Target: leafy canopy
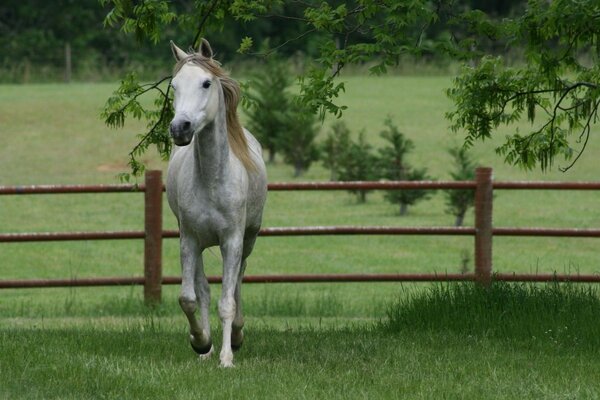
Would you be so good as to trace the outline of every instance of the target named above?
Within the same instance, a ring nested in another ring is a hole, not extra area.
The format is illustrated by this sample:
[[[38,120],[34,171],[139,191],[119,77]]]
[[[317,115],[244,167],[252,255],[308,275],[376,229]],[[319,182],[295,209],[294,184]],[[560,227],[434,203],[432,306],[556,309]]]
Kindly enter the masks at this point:
[[[511,68],[503,57],[484,56],[476,67],[465,67],[447,93],[455,104],[455,110],[447,114],[454,130],[466,130],[465,145],[470,146],[476,141],[490,138],[498,126],[511,124],[525,118],[531,122],[531,129],[526,132],[520,132],[507,136],[505,143],[496,149],[497,153],[505,157],[505,162],[528,169],[538,166],[543,170],[550,168],[555,158],[559,157],[570,162],[561,170],[567,170],[579,159],[587,144],[593,124],[597,122],[600,102],[600,66],[598,62],[600,55],[600,2],[589,0],[574,1],[566,0],[545,1],[530,0],[524,13],[516,18],[495,22],[486,17],[488,35],[505,43],[507,48],[518,48],[524,51],[525,65]]]
[[[300,22],[298,31],[261,55],[269,54],[311,37],[316,45],[316,56],[298,80],[300,88],[297,100],[322,117],[327,113],[340,117],[346,108],[335,100],[345,90],[344,83],[336,79],[346,65],[372,61],[371,74],[382,74],[406,55],[439,54],[467,64],[447,93],[456,107],[447,114],[453,130],[466,132],[465,145],[470,147],[475,141],[489,139],[501,125],[510,125],[526,117],[533,123],[530,132],[511,134],[496,151],[509,163],[526,168],[549,168],[557,156],[574,163],[585,149],[592,126],[598,118],[600,70],[598,59],[600,48],[600,4],[595,0],[529,0],[523,12],[515,17],[498,20],[482,11],[470,9],[468,2],[459,0],[355,1],[341,3],[336,1],[313,1],[293,2],[298,14],[286,14],[285,2],[278,0],[214,0],[183,5],[163,0],[101,0],[102,5],[112,7],[104,22],[140,39],[158,43],[174,29],[195,33],[190,46],[195,47],[201,36],[212,36],[221,31],[227,18],[243,22],[250,26],[266,19]],[[148,118],[150,131],[140,136],[140,143],[131,154],[131,163],[137,173],[142,166],[135,158],[151,144],[157,145],[161,153],[169,151],[168,138],[156,131],[165,126],[170,106],[169,92],[158,85],[142,86],[130,74],[107,103],[103,114],[108,125],[121,126],[126,114]],[[490,42],[497,48],[523,50],[524,66],[513,67],[502,57],[489,55]],[[150,90],[158,96],[154,110],[148,111],[135,102],[137,98]],[[238,38],[240,53],[251,53],[254,43],[252,36]]]

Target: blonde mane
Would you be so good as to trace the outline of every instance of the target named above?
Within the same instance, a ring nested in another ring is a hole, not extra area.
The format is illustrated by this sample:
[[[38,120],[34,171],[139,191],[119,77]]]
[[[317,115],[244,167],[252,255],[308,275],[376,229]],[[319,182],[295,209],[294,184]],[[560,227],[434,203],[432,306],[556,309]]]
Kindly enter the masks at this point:
[[[234,154],[240,161],[247,171],[251,172],[256,170],[256,166],[250,155],[248,143],[237,113],[237,109],[241,96],[239,84],[233,79],[221,68],[220,63],[213,59],[205,57],[201,54],[197,53],[193,53],[184,58],[180,59],[176,64],[173,71],[174,77],[184,65],[189,62],[199,66],[219,79],[223,90],[226,112],[226,120],[229,145]]]

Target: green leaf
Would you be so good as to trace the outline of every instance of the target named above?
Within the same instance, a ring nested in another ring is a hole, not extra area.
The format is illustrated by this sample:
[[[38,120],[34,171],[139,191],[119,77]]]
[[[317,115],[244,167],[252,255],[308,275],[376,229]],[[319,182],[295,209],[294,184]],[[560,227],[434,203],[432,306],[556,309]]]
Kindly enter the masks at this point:
[[[250,50],[253,45],[253,39],[247,36],[242,39],[239,47],[237,51],[237,53],[241,54],[245,54]]]

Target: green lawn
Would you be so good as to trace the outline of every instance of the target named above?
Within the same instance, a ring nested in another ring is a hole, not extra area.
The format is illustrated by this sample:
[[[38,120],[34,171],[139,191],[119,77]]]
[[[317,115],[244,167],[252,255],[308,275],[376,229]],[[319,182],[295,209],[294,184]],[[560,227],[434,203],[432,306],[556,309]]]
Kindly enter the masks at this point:
[[[249,306],[245,345],[236,356],[236,369],[226,370],[218,367],[217,357],[202,362],[195,359],[187,343],[187,329],[174,303],[164,305],[153,311],[146,309],[132,298],[128,301],[107,300],[102,308],[84,310],[77,298],[48,315],[0,318],[0,398],[117,399],[189,399],[201,397],[216,399],[246,398],[251,399],[374,399],[597,399],[600,395],[600,359],[597,318],[589,318],[600,311],[598,294],[572,288],[535,290],[532,286],[510,290],[508,286],[496,288],[488,295],[460,286],[438,286],[427,292],[410,290],[403,296],[401,308],[391,308],[390,318],[375,322],[368,319],[333,316],[336,304],[323,303],[321,309],[307,307],[303,298],[294,303],[289,295],[275,300],[271,297]],[[326,316],[311,316],[316,310]]]
[[[235,371],[220,371],[215,360],[205,365],[196,363],[186,341],[186,321],[176,305],[177,287],[164,288],[165,307],[151,314],[140,306],[141,288],[101,288],[2,290],[0,298],[0,398],[192,398],[207,392],[223,398],[237,397],[253,381],[248,397],[337,398],[599,398],[598,351],[556,349],[522,339],[514,341],[439,329],[431,331],[404,330],[399,336],[374,327],[375,322],[386,319],[386,308],[402,294],[401,287],[421,291],[427,284],[378,284],[247,285],[244,289],[249,339]],[[100,108],[116,84],[0,86],[0,185],[79,183],[116,183],[116,174],[126,170],[127,152],[145,126],[130,122],[123,131],[110,131],[98,118]],[[262,238],[249,261],[248,274],[288,273],[417,272],[459,273],[463,252],[472,253],[473,239],[468,237],[369,237]],[[447,147],[460,142],[461,136],[449,134],[443,114],[451,107],[442,90],[451,83],[448,77],[394,77],[347,77],[347,92],[340,101],[350,106],[343,117],[355,134],[364,127],[372,144],[381,145],[378,135],[388,114],[417,147],[411,160],[439,179],[449,179]],[[114,230],[143,229],[142,194],[110,194],[106,195],[3,196],[0,200],[0,232]],[[142,243],[138,241],[106,241],[15,244],[0,244],[0,279],[51,278],[142,275]],[[378,192],[371,193],[367,204],[360,205],[346,192],[270,192],[263,226],[331,225],[335,224],[423,226],[451,225],[453,218],[445,214],[442,193],[415,207],[402,219]],[[600,192],[497,191],[494,204],[494,226],[524,226],[597,228],[600,224]],[[600,273],[598,239],[494,238],[494,269],[499,272],[535,272]],[[498,140],[477,145],[473,152],[482,165],[494,167],[494,179],[597,180],[600,141],[591,141],[585,155],[570,172],[524,172],[505,165],[492,151]],[[179,274],[177,240],[166,240],[163,255],[165,275]],[[279,164],[269,166],[269,181],[292,181],[292,168]],[[220,274],[220,252],[214,251],[205,253],[208,274]],[[302,180],[327,180],[328,172],[316,164]],[[164,169],[167,165],[151,153],[146,157],[151,167]],[[176,228],[165,202],[164,227]],[[468,214],[465,224],[473,224],[473,215]]]

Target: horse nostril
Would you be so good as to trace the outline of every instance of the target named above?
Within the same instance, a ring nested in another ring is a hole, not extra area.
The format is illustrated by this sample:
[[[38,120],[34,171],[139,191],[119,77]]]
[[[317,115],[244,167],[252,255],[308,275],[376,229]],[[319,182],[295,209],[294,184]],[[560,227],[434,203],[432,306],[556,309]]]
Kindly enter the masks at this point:
[[[173,120],[170,124],[170,132],[173,134],[180,134],[191,131],[191,121],[185,120]]]

